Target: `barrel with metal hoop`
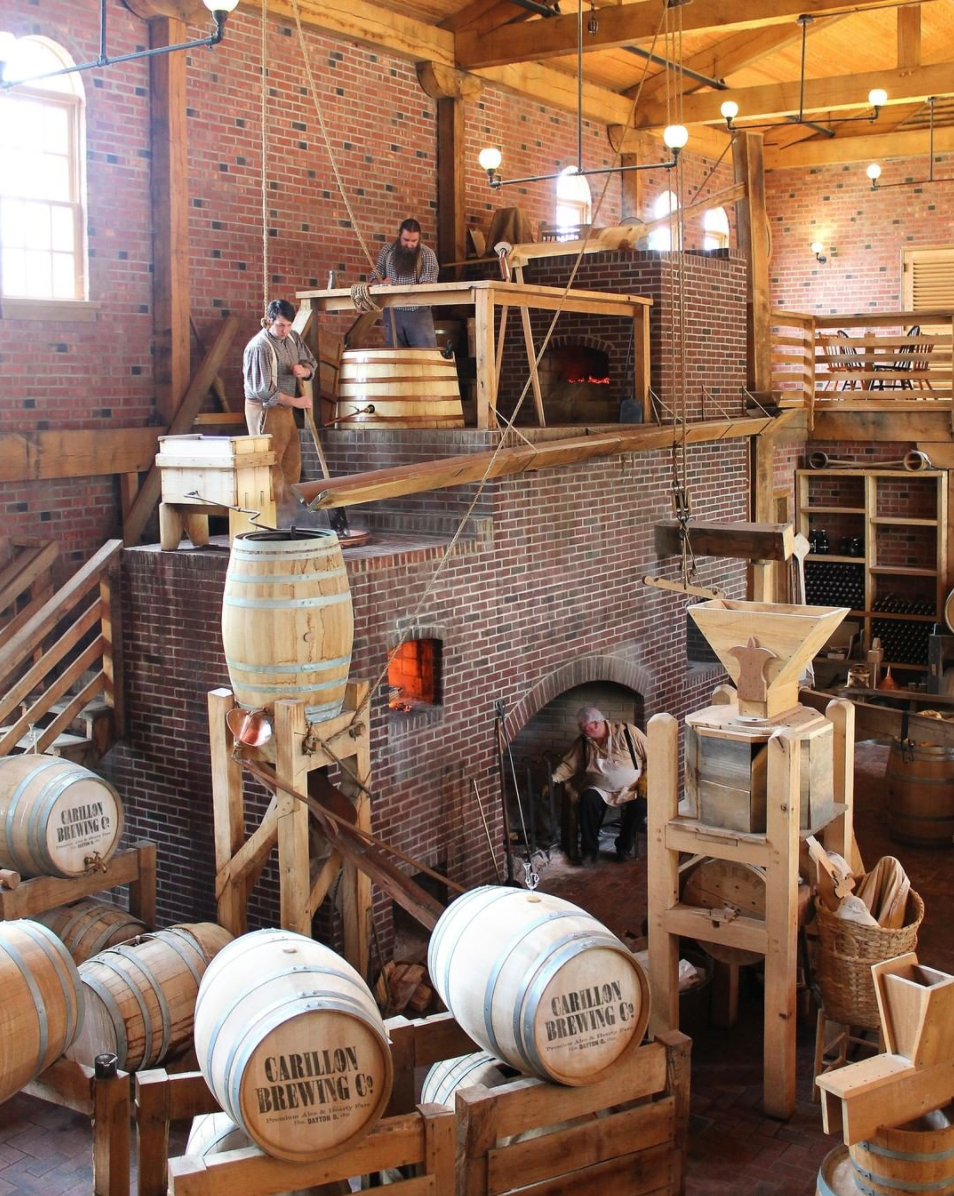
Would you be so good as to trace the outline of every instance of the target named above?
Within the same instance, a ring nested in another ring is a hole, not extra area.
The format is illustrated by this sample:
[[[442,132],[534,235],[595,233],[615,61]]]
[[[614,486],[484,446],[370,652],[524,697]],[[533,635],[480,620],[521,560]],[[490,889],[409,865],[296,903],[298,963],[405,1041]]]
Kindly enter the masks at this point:
[[[3,1006],[0,1040],[0,1105],[52,1064],[73,1041],[83,1021],[83,1006],[80,982],[76,967],[62,943],[48,928],[30,920],[0,921],[0,990]]]
[[[886,775],[889,796],[888,809],[889,833],[896,842],[922,847],[952,847],[954,836],[954,749],[948,746],[917,743],[906,737],[893,737],[888,757]]]
[[[271,708],[278,699],[303,702],[310,723],[332,718],[341,713],[350,666],[353,637],[353,611],[347,575],[338,538],[333,532],[292,529],[287,531],[255,532],[237,536],[233,542],[223,596],[222,631],[227,665],[235,698],[244,709]]]
[[[859,1191],[877,1196],[906,1196],[911,1193],[929,1193],[933,1196],[951,1196],[954,1190],[954,1105],[931,1111],[914,1121],[895,1128],[881,1127],[869,1138],[848,1146],[854,1177]]]
[[[191,1041],[195,1006],[200,982],[211,960],[233,937],[215,923],[185,924],[157,932],[135,943],[108,949],[79,966],[86,1010],[83,1029],[67,1053],[67,1057],[91,1067],[97,1054],[114,1053],[122,1070],[134,1071],[152,1066],[186,1046]]]
[[[85,899],[72,905],[57,907],[33,917],[48,928],[63,942],[77,966],[109,947],[125,942],[148,932],[150,927],[121,907],[110,903],[93,899]]]
[[[107,862],[118,848],[123,826],[123,811],[119,794],[107,781],[83,766],[58,756],[28,753],[0,758],[0,866],[11,868],[25,877],[52,876],[69,879],[86,874],[94,864]]]
[[[354,425],[382,428],[458,428],[464,426],[456,364],[453,356],[447,358],[439,349],[360,349],[343,351],[341,359],[335,417],[343,426]]]
[[[437,991],[462,1028],[482,1047],[524,1073],[571,1086],[594,1083],[641,1041],[649,1013],[648,983],[638,961],[620,940],[585,911],[552,895],[494,886],[478,888],[456,899],[438,921],[429,944],[428,970]]]
[[[196,1009],[195,1042],[200,1069],[222,1108],[265,1153],[290,1161],[316,1162],[353,1146],[373,1128],[389,1101],[393,1068],[385,1027],[371,992],[357,971],[327,946],[288,930],[262,930],[241,937],[220,953],[204,977]]]

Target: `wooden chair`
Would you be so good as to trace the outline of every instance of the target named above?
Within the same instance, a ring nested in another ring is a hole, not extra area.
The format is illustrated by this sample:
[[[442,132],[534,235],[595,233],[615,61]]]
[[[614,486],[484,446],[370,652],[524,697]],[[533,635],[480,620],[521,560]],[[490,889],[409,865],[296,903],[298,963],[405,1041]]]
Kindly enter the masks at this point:
[[[842,389],[864,388],[863,379],[849,376],[852,371],[860,371],[864,370],[864,364],[856,347],[849,343],[849,333],[843,329],[839,329],[836,334],[837,338],[842,338],[839,348],[843,363],[841,368],[845,375],[842,379]]]

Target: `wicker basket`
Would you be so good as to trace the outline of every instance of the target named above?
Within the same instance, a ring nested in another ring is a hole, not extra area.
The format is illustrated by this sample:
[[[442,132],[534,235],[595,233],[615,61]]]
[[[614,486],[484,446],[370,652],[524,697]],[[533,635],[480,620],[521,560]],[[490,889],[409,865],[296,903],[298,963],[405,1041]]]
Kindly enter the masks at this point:
[[[906,925],[897,929],[863,926],[836,917],[816,900],[816,907],[819,942],[815,976],[822,998],[825,1015],[830,1021],[875,1030],[880,1029],[880,1018],[870,969],[871,965],[914,950],[917,944],[917,934],[924,912],[924,904],[918,893],[910,890],[906,910]]]

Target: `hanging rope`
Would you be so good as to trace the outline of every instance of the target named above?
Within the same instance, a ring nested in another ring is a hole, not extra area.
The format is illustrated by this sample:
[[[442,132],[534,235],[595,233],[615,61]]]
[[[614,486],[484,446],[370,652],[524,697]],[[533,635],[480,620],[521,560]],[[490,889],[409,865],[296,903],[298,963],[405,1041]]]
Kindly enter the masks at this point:
[[[261,180],[262,226],[263,295],[262,312],[262,326],[267,327],[267,312],[270,292],[268,232],[268,178],[267,174],[268,160],[267,83],[267,31],[268,9],[267,0],[262,0],[261,13],[261,43],[260,48],[261,70],[261,104],[260,111],[261,133]]]

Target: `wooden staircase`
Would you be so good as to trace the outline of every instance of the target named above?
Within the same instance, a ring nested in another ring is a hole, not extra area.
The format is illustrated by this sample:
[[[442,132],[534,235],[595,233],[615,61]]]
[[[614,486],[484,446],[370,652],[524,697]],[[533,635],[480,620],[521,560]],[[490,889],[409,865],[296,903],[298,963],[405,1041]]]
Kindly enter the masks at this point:
[[[54,591],[48,576],[37,597],[31,593],[38,583],[36,563],[40,558],[48,571],[55,558],[46,544],[40,553],[19,553],[23,567],[17,575],[17,557],[0,574],[0,595],[8,603],[0,615],[0,756],[31,751],[58,754],[92,768],[122,732],[122,705],[118,674],[118,566],[121,540],[109,541],[61,587]]]

